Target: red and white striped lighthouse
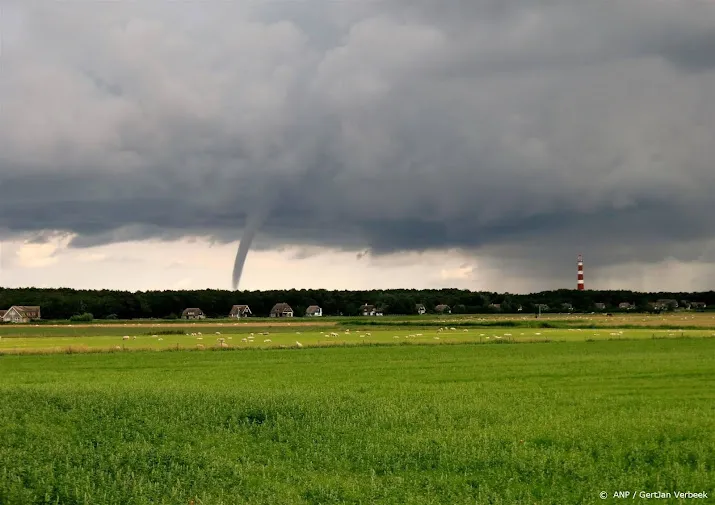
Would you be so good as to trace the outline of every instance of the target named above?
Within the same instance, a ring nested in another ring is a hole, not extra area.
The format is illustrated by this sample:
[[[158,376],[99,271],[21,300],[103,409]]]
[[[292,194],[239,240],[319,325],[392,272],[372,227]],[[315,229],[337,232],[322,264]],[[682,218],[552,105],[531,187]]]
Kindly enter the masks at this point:
[[[578,271],[577,278],[577,290],[584,290],[584,281],[583,264],[583,260],[582,255],[579,254],[577,260]]]

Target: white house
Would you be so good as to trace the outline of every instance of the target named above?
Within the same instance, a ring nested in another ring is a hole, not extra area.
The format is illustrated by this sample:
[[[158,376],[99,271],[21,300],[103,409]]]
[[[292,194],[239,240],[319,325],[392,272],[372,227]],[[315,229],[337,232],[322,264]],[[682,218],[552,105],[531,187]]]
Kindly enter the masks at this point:
[[[233,305],[231,310],[229,314],[229,318],[236,318],[238,319],[242,317],[246,317],[252,315],[252,313],[248,305]]]
[[[292,308],[286,303],[277,303],[271,310],[270,317],[293,317],[294,313]]]
[[[312,305],[306,308],[306,316],[317,317],[319,317],[323,315],[322,310],[322,308],[316,305]]]
[[[32,320],[41,318],[40,306],[12,306],[6,311],[2,311],[4,312],[1,317],[3,322],[26,323]]]
[[[426,309],[424,305],[422,304],[416,304],[416,310],[419,315],[422,315],[426,313]]]

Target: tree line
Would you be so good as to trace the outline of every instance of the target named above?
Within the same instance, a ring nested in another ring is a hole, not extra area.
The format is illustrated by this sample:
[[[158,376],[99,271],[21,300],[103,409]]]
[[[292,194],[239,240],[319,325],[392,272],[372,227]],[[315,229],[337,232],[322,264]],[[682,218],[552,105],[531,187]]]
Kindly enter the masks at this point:
[[[571,304],[573,312],[619,311],[618,305],[623,302],[635,304],[635,311],[653,310],[649,303],[659,299],[673,299],[678,301],[701,302],[715,307],[715,292],[685,293],[644,293],[631,291],[559,290],[520,295],[507,293],[479,292],[458,289],[416,290],[400,289],[361,291],[297,290],[250,291],[207,290],[130,292],[126,291],[23,288],[19,289],[0,288],[0,309],[6,309],[13,305],[40,305],[43,319],[68,319],[73,316],[90,313],[97,319],[178,318],[185,308],[198,307],[210,318],[226,317],[234,304],[247,304],[255,317],[266,317],[275,303],[286,302],[293,308],[295,316],[303,316],[307,307],[314,304],[322,307],[324,316],[340,315],[351,316],[360,314],[360,307],[364,304],[375,305],[386,314],[416,314],[416,304],[424,304],[427,313],[435,313],[435,306],[442,304],[448,305],[453,313],[536,313],[540,303],[549,307],[541,312],[562,312],[569,311],[562,304]],[[606,304],[604,309],[596,309],[596,303]]]

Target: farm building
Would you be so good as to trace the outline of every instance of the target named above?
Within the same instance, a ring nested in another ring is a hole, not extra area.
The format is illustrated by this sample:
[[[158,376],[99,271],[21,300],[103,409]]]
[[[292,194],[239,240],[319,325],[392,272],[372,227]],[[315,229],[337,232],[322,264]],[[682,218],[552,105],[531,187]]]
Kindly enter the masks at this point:
[[[182,312],[181,319],[204,319],[205,315],[200,308],[187,308]]]
[[[690,308],[698,310],[699,309],[704,309],[706,308],[706,304],[703,302],[690,302]]]
[[[270,312],[270,317],[293,317],[294,313],[292,308],[286,303],[278,303],[273,306]]]
[[[620,302],[618,306],[619,309],[628,310],[633,310],[635,309],[635,305],[634,303],[624,302]]]
[[[382,316],[383,314],[384,308],[378,308],[374,305],[364,304],[359,309],[361,315],[366,316]]]
[[[7,310],[2,312],[2,322],[26,323],[32,320],[41,318],[40,306],[12,306]]]
[[[246,317],[252,315],[252,313],[248,305],[233,305],[229,314],[229,318],[237,318]]]
[[[679,307],[677,300],[671,299],[660,299],[655,302],[650,304],[654,310],[673,310]]]
[[[449,305],[441,304],[440,304],[435,307],[435,311],[438,313],[451,313],[451,309]]]
[[[316,305],[311,305],[307,307],[306,312],[306,316],[317,317],[323,316],[322,312],[322,308]]]
[[[420,315],[422,315],[426,313],[426,309],[424,305],[422,304],[416,304],[416,308],[415,306],[416,312]]]
[[[606,304],[601,302],[596,302],[598,303],[594,303],[594,307],[598,310],[605,310],[606,306]]]

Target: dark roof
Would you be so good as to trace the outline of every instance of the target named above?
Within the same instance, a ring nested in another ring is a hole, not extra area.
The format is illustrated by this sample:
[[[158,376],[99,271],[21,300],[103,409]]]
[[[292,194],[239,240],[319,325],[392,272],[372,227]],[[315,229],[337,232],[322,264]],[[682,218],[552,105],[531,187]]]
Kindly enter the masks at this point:
[[[450,308],[448,305],[444,304],[440,304],[435,307],[435,310],[439,311],[451,309]]]
[[[306,314],[310,314],[319,312],[320,311],[320,307],[317,305],[309,305],[306,310]]]
[[[233,314],[241,312],[245,312],[246,310],[250,310],[248,305],[233,305],[231,309],[230,314]]]
[[[182,315],[195,314],[203,314],[203,311],[199,308],[186,308],[182,313]]]
[[[283,303],[279,303],[275,304],[271,310],[271,313],[276,313],[293,312],[293,310],[287,303],[281,302]]]

